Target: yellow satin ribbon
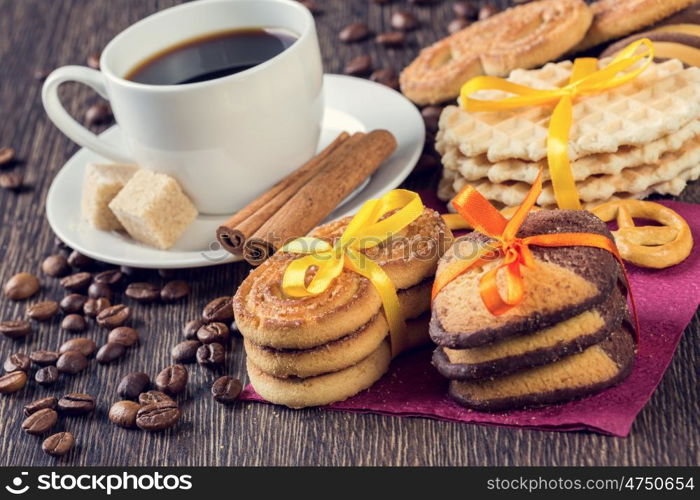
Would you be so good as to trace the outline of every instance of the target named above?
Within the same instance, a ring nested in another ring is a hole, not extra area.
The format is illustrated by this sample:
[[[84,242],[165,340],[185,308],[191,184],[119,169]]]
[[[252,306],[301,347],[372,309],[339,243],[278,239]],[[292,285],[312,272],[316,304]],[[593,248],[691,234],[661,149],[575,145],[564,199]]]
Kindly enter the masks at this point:
[[[306,255],[289,263],[283,276],[282,289],[285,294],[292,297],[304,297],[317,295],[325,291],[336,277],[346,268],[363,276],[369,280],[380,295],[390,330],[393,352],[398,352],[405,327],[405,321],[401,315],[396,289],[388,276],[380,266],[365,255],[363,251],[378,245],[395,235],[423,214],[424,206],[418,194],[407,190],[393,190],[380,198],[367,201],[353,218],[339,239],[332,245],[323,239],[307,237],[299,238],[282,247],[280,251]],[[307,273],[313,266],[317,267],[315,275],[307,285],[306,280]]]
[[[597,70],[598,60],[594,58],[580,58],[575,60],[569,82],[565,87],[544,90],[527,87],[497,77],[481,76],[473,78],[463,85],[460,92],[462,106],[469,112],[486,111],[497,111],[522,107],[556,104],[550,119],[547,141],[547,156],[550,175],[558,207],[564,209],[582,209],[568,155],[568,140],[573,118],[573,99],[578,96],[596,94],[619,86],[635,78],[645,70],[654,59],[653,43],[645,37],[630,44],[619,52],[606,67]],[[473,99],[470,95],[480,90],[502,90],[516,96],[497,100],[487,100]],[[644,50],[637,54],[639,46],[644,46]],[[630,68],[642,61],[634,70]]]

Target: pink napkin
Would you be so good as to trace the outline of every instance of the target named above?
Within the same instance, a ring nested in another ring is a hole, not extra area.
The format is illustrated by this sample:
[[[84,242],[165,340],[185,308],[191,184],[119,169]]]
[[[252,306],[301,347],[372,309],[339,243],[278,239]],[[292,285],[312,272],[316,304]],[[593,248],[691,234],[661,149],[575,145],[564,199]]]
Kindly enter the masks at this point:
[[[641,324],[640,345],[634,369],[630,377],[617,386],[585,399],[543,408],[493,413],[468,410],[451,401],[446,395],[447,383],[430,364],[431,348],[406,354],[395,360],[389,372],[371,388],[345,401],[325,407],[331,410],[378,413],[386,415],[424,417],[452,421],[561,431],[588,430],[618,436],[626,436],[639,412],[649,399],[669,364],[683,332],[695,313],[700,301],[700,244],[696,244],[691,254],[684,262],[665,270],[651,270],[628,266],[628,270]],[[700,242],[700,205],[668,201],[660,202],[678,212],[689,223],[695,242]],[[248,385],[240,396],[243,401],[265,401]],[[430,193],[421,193],[426,204],[444,211],[444,206]]]

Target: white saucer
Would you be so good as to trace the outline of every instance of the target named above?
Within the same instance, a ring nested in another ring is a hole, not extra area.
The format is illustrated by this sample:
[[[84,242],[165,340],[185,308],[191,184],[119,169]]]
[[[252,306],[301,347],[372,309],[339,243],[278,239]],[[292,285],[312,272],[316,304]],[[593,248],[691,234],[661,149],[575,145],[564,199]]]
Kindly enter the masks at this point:
[[[109,161],[95,153],[83,148],[70,158],[56,176],[48,192],[46,203],[47,216],[50,226],[59,238],[71,247],[88,256],[107,263],[145,268],[177,268],[207,266],[239,260],[221,248],[215,237],[215,230],[229,216],[199,216],[174,246],[166,251],[146,246],[121,233],[96,230],[80,219],[80,203],[83,172],[88,163]],[[397,138],[398,146],[394,154],[371,178],[336,209],[328,220],[354,213],[365,200],[377,197],[398,186],[410,173],[422,150],[425,132],[422,118],[416,107],[399,93],[387,87],[367,80],[339,75],[324,75],[324,87],[326,108],[323,121],[319,150],[326,146],[342,131],[352,132],[386,128]],[[122,145],[122,137],[118,126],[113,126],[102,134],[102,138],[115,145]]]

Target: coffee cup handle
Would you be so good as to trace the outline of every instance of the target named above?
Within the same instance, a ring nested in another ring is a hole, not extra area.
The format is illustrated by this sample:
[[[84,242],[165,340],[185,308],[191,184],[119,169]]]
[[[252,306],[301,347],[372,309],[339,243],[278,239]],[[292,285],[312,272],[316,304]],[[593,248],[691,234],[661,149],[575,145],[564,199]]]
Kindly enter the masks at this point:
[[[65,66],[55,70],[46,78],[42,90],[42,101],[46,112],[52,121],[65,135],[78,144],[91,150],[111,160],[122,163],[133,163],[133,159],[130,158],[114,146],[109,144],[79,123],[68,113],[61,103],[58,94],[58,89],[61,84],[68,82],[77,82],[89,86],[104,98],[108,99],[103,75],[98,71],[80,66]]]

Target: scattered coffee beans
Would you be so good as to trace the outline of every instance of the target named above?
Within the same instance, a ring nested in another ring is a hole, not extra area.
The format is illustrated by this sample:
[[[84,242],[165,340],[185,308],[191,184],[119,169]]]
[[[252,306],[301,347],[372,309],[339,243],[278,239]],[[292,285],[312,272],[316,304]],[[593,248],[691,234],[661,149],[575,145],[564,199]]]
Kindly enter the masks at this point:
[[[57,398],[53,397],[45,397],[31,402],[26,404],[23,409],[25,416],[28,416],[40,410],[48,408],[55,410],[57,403]]]
[[[11,277],[5,284],[3,288],[4,293],[10,300],[23,300],[32,296],[38,292],[40,285],[38,278],[30,273],[21,272]]]
[[[86,357],[90,356],[95,352],[96,348],[96,343],[92,339],[84,337],[70,339],[65,342],[60,346],[59,351],[61,354],[68,351],[77,351],[81,353]]]
[[[31,331],[31,326],[28,321],[20,320],[8,320],[0,322],[0,332],[7,337],[13,339],[18,339],[26,337]]]
[[[474,3],[469,1],[457,1],[452,4],[452,9],[456,17],[460,18],[469,19],[473,19],[477,17],[478,10]]]
[[[242,385],[241,381],[230,376],[222,376],[215,381],[212,386],[211,391],[214,400],[223,404],[230,404],[236,401],[242,390]]]
[[[370,76],[370,80],[387,86],[396,90],[399,88],[399,80],[394,70],[389,68],[382,68],[374,71]]]
[[[175,364],[164,369],[156,376],[155,383],[158,390],[172,396],[179,394],[185,390],[188,380],[188,374],[187,370],[183,365]]]
[[[447,26],[447,30],[449,34],[453,34],[469,26],[471,22],[463,18],[456,18],[451,21]]]
[[[176,270],[174,269],[159,269],[157,272],[158,274],[161,278],[170,280],[173,279],[176,275]]]
[[[203,320],[199,319],[195,319],[186,323],[183,329],[184,337],[188,340],[193,340],[197,339],[197,332],[202,326],[207,323]]]
[[[112,300],[113,293],[109,286],[105,284],[93,282],[88,288],[88,297],[95,299],[104,298],[110,301]]]
[[[95,318],[98,314],[111,306],[110,300],[106,298],[88,298],[83,306],[83,312],[86,316]]]
[[[203,326],[198,330],[197,335],[198,340],[202,343],[205,344],[216,342],[224,345],[228,343],[230,336],[229,328],[226,324],[218,322],[214,322]]]
[[[188,296],[190,292],[190,286],[185,280],[174,280],[166,283],[160,291],[160,297],[163,302],[170,303],[178,301]]]
[[[44,386],[54,385],[58,380],[59,376],[59,372],[56,366],[50,365],[41,368],[36,372],[34,378],[37,383]]]
[[[51,435],[42,442],[42,450],[49,455],[57,457],[66,455],[75,445],[75,439],[72,433],[65,431]]]
[[[376,42],[386,47],[398,48],[404,46],[406,41],[406,36],[404,32],[398,31],[393,31],[380,34],[375,38]]]
[[[60,254],[55,254],[47,257],[42,263],[41,268],[44,273],[52,277],[61,277],[66,275],[70,270],[67,258]]]
[[[173,360],[178,363],[193,363],[196,358],[197,349],[202,345],[198,340],[187,340],[182,342],[181,342],[172,348],[171,353]]]
[[[156,285],[145,282],[136,282],[128,285],[124,293],[128,297],[140,303],[145,304],[155,302],[160,296],[160,289]]]
[[[101,364],[108,364],[113,362],[119,359],[124,355],[126,351],[126,347],[122,344],[118,343],[108,342],[99,349],[96,356],[96,360]]]
[[[113,288],[119,287],[123,283],[124,276],[122,272],[116,269],[111,269],[99,273],[94,276],[93,282],[96,283],[107,285]]]
[[[96,405],[94,398],[90,395],[82,393],[69,393],[58,400],[57,405],[58,411],[64,414],[74,416],[86,414],[93,411]]]
[[[315,16],[320,14],[323,12],[322,11],[314,0],[298,0],[300,4],[304,5],[311,13],[311,14]]]
[[[441,165],[440,161],[434,156],[429,154],[422,154],[419,158],[415,168],[414,167],[414,172],[418,173],[422,173],[434,171],[440,167]]]
[[[121,427],[128,428],[132,428],[136,427],[137,412],[141,409],[141,405],[133,401],[124,400],[113,404],[109,410],[108,417],[111,422]]]
[[[59,304],[54,301],[44,301],[28,306],[27,311],[27,316],[37,321],[47,321],[57,314],[59,309]]]
[[[500,12],[500,10],[498,7],[491,5],[485,5],[480,8],[478,16],[478,20],[483,20],[488,18]]]
[[[367,74],[371,71],[372,67],[372,59],[370,55],[361,55],[347,62],[344,69],[344,73],[348,75],[357,76],[362,76]]]
[[[213,300],[206,305],[203,311],[202,317],[207,323],[214,322],[230,322],[233,318],[232,298],[227,296],[219,297]]]
[[[60,373],[76,374],[85,369],[89,363],[87,359],[80,351],[68,351],[61,354],[60,355],[56,363],[56,367]]]
[[[61,324],[61,328],[68,331],[73,332],[84,332],[87,328],[87,323],[84,317],[80,315],[76,314],[69,314],[63,318]]]
[[[88,108],[85,114],[85,121],[88,126],[92,126],[110,124],[113,120],[113,114],[110,106],[106,103],[100,102]]]
[[[78,313],[82,311],[85,304],[88,298],[82,295],[73,293],[66,296],[61,300],[59,304],[61,308],[64,312],[68,314],[73,313]]]
[[[138,397],[139,404],[143,406],[156,403],[167,401],[173,401],[171,397],[161,391],[151,390],[140,394]]]
[[[3,365],[5,372],[23,371],[26,372],[29,370],[31,363],[29,356],[24,353],[19,352],[10,355],[5,361]]]
[[[63,277],[60,281],[61,285],[67,290],[71,292],[80,292],[85,291],[88,287],[92,279],[91,273],[87,272],[81,272],[73,274]]]
[[[439,106],[425,106],[421,111],[421,115],[424,121],[427,130],[434,133],[438,130],[439,119],[442,112],[443,108]]]
[[[8,147],[0,147],[0,167],[3,167],[9,165],[14,161],[15,157],[15,149]]]
[[[407,11],[400,10],[393,13],[390,20],[391,25],[394,29],[407,31],[412,30],[418,27],[419,22],[415,15]]]
[[[177,424],[180,418],[181,412],[176,403],[172,401],[164,401],[158,403],[150,404],[142,407],[138,410],[136,418],[136,425],[140,428],[147,431],[158,431],[170,428]]]
[[[369,36],[369,30],[368,26],[364,23],[360,22],[355,22],[348,25],[342,29],[339,33],[339,38],[342,42],[349,43],[355,42],[363,40]]]
[[[47,432],[56,424],[58,416],[55,410],[48,408],[44,408],[33,413],[24,420],[22,424],[22,429],[29,434],[34,435],[40,435]]]
[[[82,254],[76,250],[73,250],[69,255],[67,259],[69,265],[75,268],[82,269],[88,268],[94,265],[95,261],[91,258],[87,256]]]
[[[126,305],[121,304],[111,306],[100,312],[96,318],[97,324],[103,327],[112,329],[124,325],[130,317],[130,310]]]
[[[101,55],[100,51],[95,53],[91,53],[87,58],[87,63],[88,67],[98,70],[100,69],[100,59]]]
[[[0,377],[0,394],[8,394],[16,392],[22,389],[26,385],[27,379],[27,374],[23,371],[16,371],[4,375]]]
[[[23,185],[23,174],[19,171],[12,171],[14,172],[0,173],[0,188],[11,190],[19,190]]]
[[[126,347],[130,347],[137,344],[140,338],[138,331],[130,327],[122,326],[114,329],[109,333],[108,338],[108,342],[121,344]]]
[[[39,350],[29,353],[30,360],[34,363],[39,366],[46,366],[55,364],[59,356],[57,352],[46,350]]]
[[[214,342],[200,346],[197,351],[196,355],[197,361],[201,366],[212,367],[219,366],[225,362],[225,348],[219,343]]]
[[[147,388],[150,383],[150,378],[145,372],[132,372],[123,377],[118,385],[117,392],[121,397],[128,399],[134,399],[139,398],[139,395]]]

